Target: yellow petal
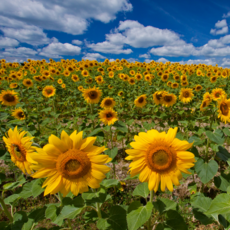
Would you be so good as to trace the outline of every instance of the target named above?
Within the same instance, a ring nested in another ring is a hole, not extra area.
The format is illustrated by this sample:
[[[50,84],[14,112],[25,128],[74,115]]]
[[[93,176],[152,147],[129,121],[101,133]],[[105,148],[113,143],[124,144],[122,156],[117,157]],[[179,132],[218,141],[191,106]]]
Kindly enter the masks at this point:
[[[139,180],[142,182],[145,182],[149,180],[149,176],[151,175],[151,170],[146,166],[142,171],[139,176]]]
[[[61,134],[61,139],[64,143],[65,142],[66,145],[68,149],[72,149],[73,147],[73,141],[72,140],[67,133],[63,130]]]
[[[149,175],[148,187],[150,191],[153,191],[155,186],[157,177],[156,176],[156,172],[151,172],[150,177]]]
[[[76,182],[71,182],[71,186],[70,189],[71,187],[71,191],[76,197],[79,193],[79,187]]]
[[[30,175],[34,178],[41,178],[50,177],[54,175],[54,173],[55,175],[57,171],[52,169],[42,168],[44,169],[41,169],[36,172],[32,175]]]
[[[166,185],[169,191],[173,192],[173,186],[171,178],[169,175],[165,175],[164,177],[165,179]]]
[[[85,138],[84,141],[83,139],[81,145],[80,150],[83,150],[88,147],[88,148],[92,146],[96,140],[96,137],[87,137],[89,138]]]
[[[173,129],[171,128],[169,129],[167,134],[166,135],[167,142],[170,143],[175,139],[177,132],[178,128],[177,127]]]
[[[76,149],[80,149],[81,143],[82,141],[83,131],[80,132],[76,135],[72,135],[71,133],[71,138],[73,141],[73,148]]]
[[[95,155],[97,156],[92,156],[90,157],[90,161],[97,164],[105,164],[107,161],[109,157],[107,156],[109,155]]]
[[[166,185],[165,176],[163,175],[161,175],[161,191],[164,192],[165,190]]]
[[[50,181],[50,182],[46,188],[44,192],[44,196],[45,196],[50,193],[52,193],[52,191],[56,189],[59,185],[61,181],[62,177],[61,175],[57,174],[57,177],[56,175],[50,178],[52,178]]]
[[[106,177],[105,174],[104,174],[100,171],[96,170],[92,168],[91,173],[91,175],[94,175],[92,176],[99,180],[102,180]]]
[[[184,151],[192,147],[193,143],[190,143],[186,141],[182,141],[176,138],[175,138],[172,143],[171,145],[172,147],[173,148],[177,151]]]
[[[110,167],[109,167],[105,165],[96,164],[92,163],[91,165],[92,169],[94,169],[101,172],[105,174],[109,172],[110,171]]]
[[[52,134],[49,138],[49,144],[52,144],[53,145],[63,153],[67,152],[68,151],[68,147],[65,142],[60,139],[54,135]]]
[[[183,160],[183,159],[187,160],[185,159],[194,159],[195,157],[196,156],[192,153],[188,151],[177,151],[176,154],[177,152],[177,157],[178,157]]]
[[[48,144],[44,146],[43,149],[47,154],[47,155],[59,157],[58,156],[61,154],[63,153],[53,145],[52,144]]]

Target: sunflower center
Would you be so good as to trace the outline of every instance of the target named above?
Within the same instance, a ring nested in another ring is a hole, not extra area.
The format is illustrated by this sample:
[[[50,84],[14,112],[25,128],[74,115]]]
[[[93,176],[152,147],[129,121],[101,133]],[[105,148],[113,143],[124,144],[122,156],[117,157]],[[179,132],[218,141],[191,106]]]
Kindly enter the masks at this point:
[[[18,114],[18,117],[23,118],[24,118],[24,113],[22,112],[18,112],[17,116]]]
[[[142,97],[141,96],[138,100],[139,103],[143,103],[144,102],[144,98]]]
[[[220,93],[216,93],[215,96],[217,98],[221,97],[220,96]]]
[[[150,149],[148,156],[147,154],[147,159],[146,161],[149,168],[154,171],[160,173],[165,172],[171,169],[176,165],[176,156],[170,147],[167,147],[166,143],[161,143],[163,144],[159,146],[159,143],[156,143],[156,146],[153,145]]]
[[[86,153],[79,150],[73,149],[71,149],[69,150],[63,154],[60,155],[57,160],[56,167],[59,172],[64,178],[69,179],[77,179],[82,177],[86,175],[89,171],[91,167],[91,163]]]
[[[189,92],[185,91],[187,92],[183,92],[183,96],[186,98],[190,97],[189,96]]]
[[[112,101],[110,100],[106,100],[105,103],[106,106],[110,106],[112,103]]]
[[[4,100],[8,102],[12,102],[15,101],[15,96],[11,94],[5,94],[3,97]]]
[[[227,104],[225,103],[221,103],[220,108],[221,111],[223,115],[227,116],[229,112],[229,109]]]
[[[97,97],[97,92],[95,91],[90,91],[89,94],[90,99],[96,99]]]
[[[14,144],[12,144],[13,154],[17,161],[25,161],[25,153],[24,149],[22,149],[18,146],[20,145]]]
[[[110,112],[106,114],[106,117],[109,118],[113,117],[112,112],[111,114]]]
[[[46,90],[47,94],[51,94],[52,92],[52,90],[50,89],[48,89]]]
[[[161,100],[162,94],[156,94],[156,96],[157,100]]]
[[[164,98],[165,101],[167,102],[171,102],[172,100],[172,96],[166,95]]]

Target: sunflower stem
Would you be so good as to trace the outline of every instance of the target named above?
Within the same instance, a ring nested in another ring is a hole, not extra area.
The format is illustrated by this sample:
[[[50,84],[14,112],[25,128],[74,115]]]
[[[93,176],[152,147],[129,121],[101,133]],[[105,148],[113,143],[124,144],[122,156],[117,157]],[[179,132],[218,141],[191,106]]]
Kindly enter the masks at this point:
[[[60,202],[61,204],[62,207],[63,205],[63,197],[60,191],[58,193]]]
[[[113,145],[112,132],[112,126],[110,126],[110,130],[111,144],[111,149],[113,149]],[[114,176],[113,174],[114,179],[116,179],[116,170],[114,162],[113,164],[113,172]]]
[[[73,230],[72,226],[71,225],[70,219],[67,219],[68,223],[69,229]]]
[[[94,105],[95,104],[91,103],[90,106],[91,115],[93,115]],[[92,120],[93,124],[93,130],[95,128],[95,124],[94,119]]]
[[[151,216],[153,215],[150,215],[150,217],[147,223],[147,229],[150,230],[151,230]],[[154,195],[153,190],[151,190],[150,193],[150,198],[149,202],[152,202],[153,200],[153,193]],[[152,213],[151,212],[151,214],[152,214]]]
[[[100,219],[102,218],[101,213],[100,207],[98,202],[96,202],[96,208],[99,220]]]
[[[12,221],[13,223],[13,218],[9,211],[8,210],[4,201],[2,197],[0,197],[0,202],[3,210],[7,216],[11,223]]]

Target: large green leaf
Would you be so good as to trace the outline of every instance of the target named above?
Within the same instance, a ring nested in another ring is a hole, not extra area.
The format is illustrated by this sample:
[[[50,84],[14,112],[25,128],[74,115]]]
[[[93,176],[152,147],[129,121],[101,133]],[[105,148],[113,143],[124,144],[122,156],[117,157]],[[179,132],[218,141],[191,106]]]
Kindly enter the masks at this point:
[[[112,157],[112,163],[114,159],[118,153],[118,148],[116,147],[112,148],[114,149],[109,149],[105,151],[105,154],[109,156],[111,159]]]
[[[128,133],[126,132],[128,132],[128,128],[127,128],[125,123],[119,120],[120,121],[115,122],[114,125],[117,129],[118,130],[122,132]]]
[[[44,181],[44,179],[42,178],[35,180],[32,186],[32,196],[35,198],[41,194],[41,193],[46,189],[42,188],[42,185]]]
[[[83,193],[82,196],[82,197],[85,201],[87,204],[91,204],[96,202],[100,203],[104,203],[104,202],[108,196],[109,196],[111,195],[107,194],[105,189],[101,187],[99,191],[97,192],[91,192],[91,191]]]
[[[177,203],[167,198],[165,198],[161,197],[163,198],[158,198],[156,202],[153,202],[153,204],[156,210],[157,209],[160,213],[161,214],[162,214],[167,211],[170,210],[177,210]]]
[[[169,210],[168,212],[167,210],[167,216],[168,218],[166,220],[166,224],[172,228],[174,230],[186,230],[188,229],[188,225],[185,222],[183,218],[177,211],[173,210]]]
[[[147,222],[147,221],[150,217],[152,212],[153,206],[151,202],[148,202],[146,206],[142,206],[137,209],[130,212],[127,216],[128,229],[131,230],[136,230],[140,227],[145,223]]]
[[[225,140],[223,136],[223,132],[220,130],[216,129],[214,133],[210,131],[206,131],[206,134],[209,139],[214,142],[220,145],[221,145],[223,144]]]
[[[228,187],[229,186],[230,186],[229,180],[230,182],[230,174],[227,175],[222,172],[220,176],[214,178],[214,180],[215,186],[221,190],[226,192]]]
[[[207,225],[212,223],[213,221],[212,219],[196,209],[193,209],[193,213],[196,219],[199,220],[202,224]]]
[[[190,143],[194,142],[194,145],[202,145],[203,144],[205,140],[203,140],[199,137],[194,135],[192,136],[188,139],[189,144]]]
[[[133,196],[140,196],[146,198],[147,198],[147,195],[148,197],[150,191],[149,191],[148,187],[148,183],[146,182],[142,183],[139,183],[141,184],[137,185],[135,189],[134,188]]]
[[[218,170],[218,165],[216,161],[212,160],[207,163],[202,160],[204,159],[198,159],[196,163],[195,164],[195,171],[197,172],[198,176],[203,183],[205,184],[209,182],[216,174]]]
[[[223,147],[222,146],[218,146],[219,152],[218,151],[216,155],[222,160],[226,162],[228,161],[230,157],[230,153]]]
[[[230,198],[229,194],[219,194],[212,202],[209,208],[206,212],[205,214],[209,215],[214,214],[229,214],[230,212]]]
[[[108,189],[109,188],[114,186],[118,186],[120,182],[118,181],[120,180],[114,179],[104,179],[100,184],[106,188]]]

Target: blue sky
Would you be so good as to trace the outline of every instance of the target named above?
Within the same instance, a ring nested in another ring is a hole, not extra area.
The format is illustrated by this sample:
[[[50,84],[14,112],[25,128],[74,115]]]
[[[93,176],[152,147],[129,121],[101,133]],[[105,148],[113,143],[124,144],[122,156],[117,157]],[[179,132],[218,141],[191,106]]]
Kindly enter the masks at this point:
[[[9,62],[22,62],[31,59],[37,60],[53,58],[56,62],[62,59],[74,59],[78,60],[85,59],[102,61],[106,58],[112,60],[124,58],[129,61],[149,62],[152,60],[166,62],[166,61],[179,62],[183,64],[202,63],[209,65],[217,64],[225,68],[230,68],[230,33],[229,29],[230,17],[230,2],[226,0],[195,0],[191,1],[151,0],[50,0],[0,0],[0,59],[5,59]]]

